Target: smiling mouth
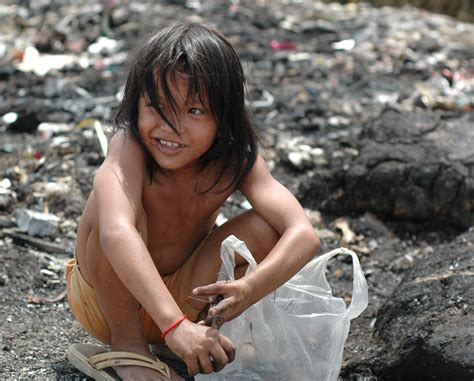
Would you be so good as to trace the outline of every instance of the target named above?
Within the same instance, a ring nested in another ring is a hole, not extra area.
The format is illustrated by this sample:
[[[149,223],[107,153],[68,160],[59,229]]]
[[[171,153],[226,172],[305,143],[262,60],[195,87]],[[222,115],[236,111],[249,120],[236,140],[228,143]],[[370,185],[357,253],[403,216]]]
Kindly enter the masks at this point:
[[[169,141],[162,139],[156,139],[159,143],[161,145],[170,148],[175,149],[184,148],[185,146],[181,144],[174,142]]]

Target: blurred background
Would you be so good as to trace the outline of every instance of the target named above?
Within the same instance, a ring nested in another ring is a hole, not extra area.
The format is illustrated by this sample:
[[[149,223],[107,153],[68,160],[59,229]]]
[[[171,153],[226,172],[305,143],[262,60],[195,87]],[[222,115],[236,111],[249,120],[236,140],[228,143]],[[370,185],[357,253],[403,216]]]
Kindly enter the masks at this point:
[[[369,307],[352,323],[339,380],[474,380],[474,340],[472,327],[474,212],[474,0],[375,0],[371,2],[332,2],[309,0],[162,0],[158,1],[92,0],[0,1],[0,349],[0,379],[76,379],[83,377],[65,359],[66,348],[73,342],[94,342],[73,319],[65,298],[64,267],[73,254],[77,225],[90,192],[95,171],[103,161],[111,133],[110,122],[122,94],[128,56],[149,33],[178,21],[212,23],[225,34],[238,52],[247,76],[246,102],[262,139],[261,152],[273,174],[298,197],[322,242],[323,253],[342,245],[357,252],[369,286]],[[331,261],[327,276],[334,293],[350,303],[352,288],[351,262]],[[251,207],[239,192],[228,199],[219,217],[220,223]]]
[[[421,8],[433,12],[445,14],[459,19],[465,21],[474,21],[474,3],[470,0],[371,0],[367,2],[377,7],[386,6],[392,6],[399,7],[407,5]],[[340,3],[345,4],[356,1],[345,0],[341,0]]]

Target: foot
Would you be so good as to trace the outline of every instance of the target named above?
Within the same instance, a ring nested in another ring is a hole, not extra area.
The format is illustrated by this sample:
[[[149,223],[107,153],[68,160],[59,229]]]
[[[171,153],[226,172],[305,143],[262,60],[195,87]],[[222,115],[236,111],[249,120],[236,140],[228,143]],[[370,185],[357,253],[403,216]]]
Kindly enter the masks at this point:
[[[171,376],[171,380],[162,375],[158,372],[152,369],[136,366],[120,366],[118,367],[113,367],[114,370],[120,378],[125,381],[143,381],[147,380],[160,381],[184,381],[184,379],[178,375],[170,368]]]
[[[121,379],[125,381],[151,381],[149,380],[158,381],[183,381],[185,380],[170,368],[171,378],[167,378],[157,371],[153,369],[148,368],[139,366],[118,366],[113,368],[114,370]],[[117,347],[112,346],[112,351],[126,351],[139,354],[150,358],[154,360],[157,358],[147,349],[125,347],[121,346]]]

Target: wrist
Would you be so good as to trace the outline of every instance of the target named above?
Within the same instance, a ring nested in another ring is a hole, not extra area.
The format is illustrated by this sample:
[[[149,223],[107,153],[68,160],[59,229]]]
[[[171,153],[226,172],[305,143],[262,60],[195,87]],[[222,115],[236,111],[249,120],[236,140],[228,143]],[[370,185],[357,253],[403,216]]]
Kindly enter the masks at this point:
[[[247,307],[251,306],[259,300],[260,300],[258,291],[258,284],[255,284],[255,280],[248,276],[245,276],[237,281],[242,284],[242,289],[244,293],[244,298],[247,302]]]
[[[188,319],[186,315],[183,315],[181,316],[170,324],[162,333],[161,337],[164,341],[166,337],[166,336],[174,330],[186,320]]]
[[[173,306],[163,305],[160,304],[158,313],[154,316],[150,314],[157,325],[160,331],[163,332],[175,322],[179,319],[184,315],[183,311],[177,306]]]

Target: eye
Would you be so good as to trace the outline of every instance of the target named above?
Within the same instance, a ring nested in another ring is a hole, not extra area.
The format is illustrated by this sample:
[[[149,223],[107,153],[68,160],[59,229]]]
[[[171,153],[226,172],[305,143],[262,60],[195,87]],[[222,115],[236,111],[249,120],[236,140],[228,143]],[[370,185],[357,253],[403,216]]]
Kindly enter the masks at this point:
[[[187,111],[193,115],[200,115],[204,113],[201,109],[197,108],[191,108]]]

